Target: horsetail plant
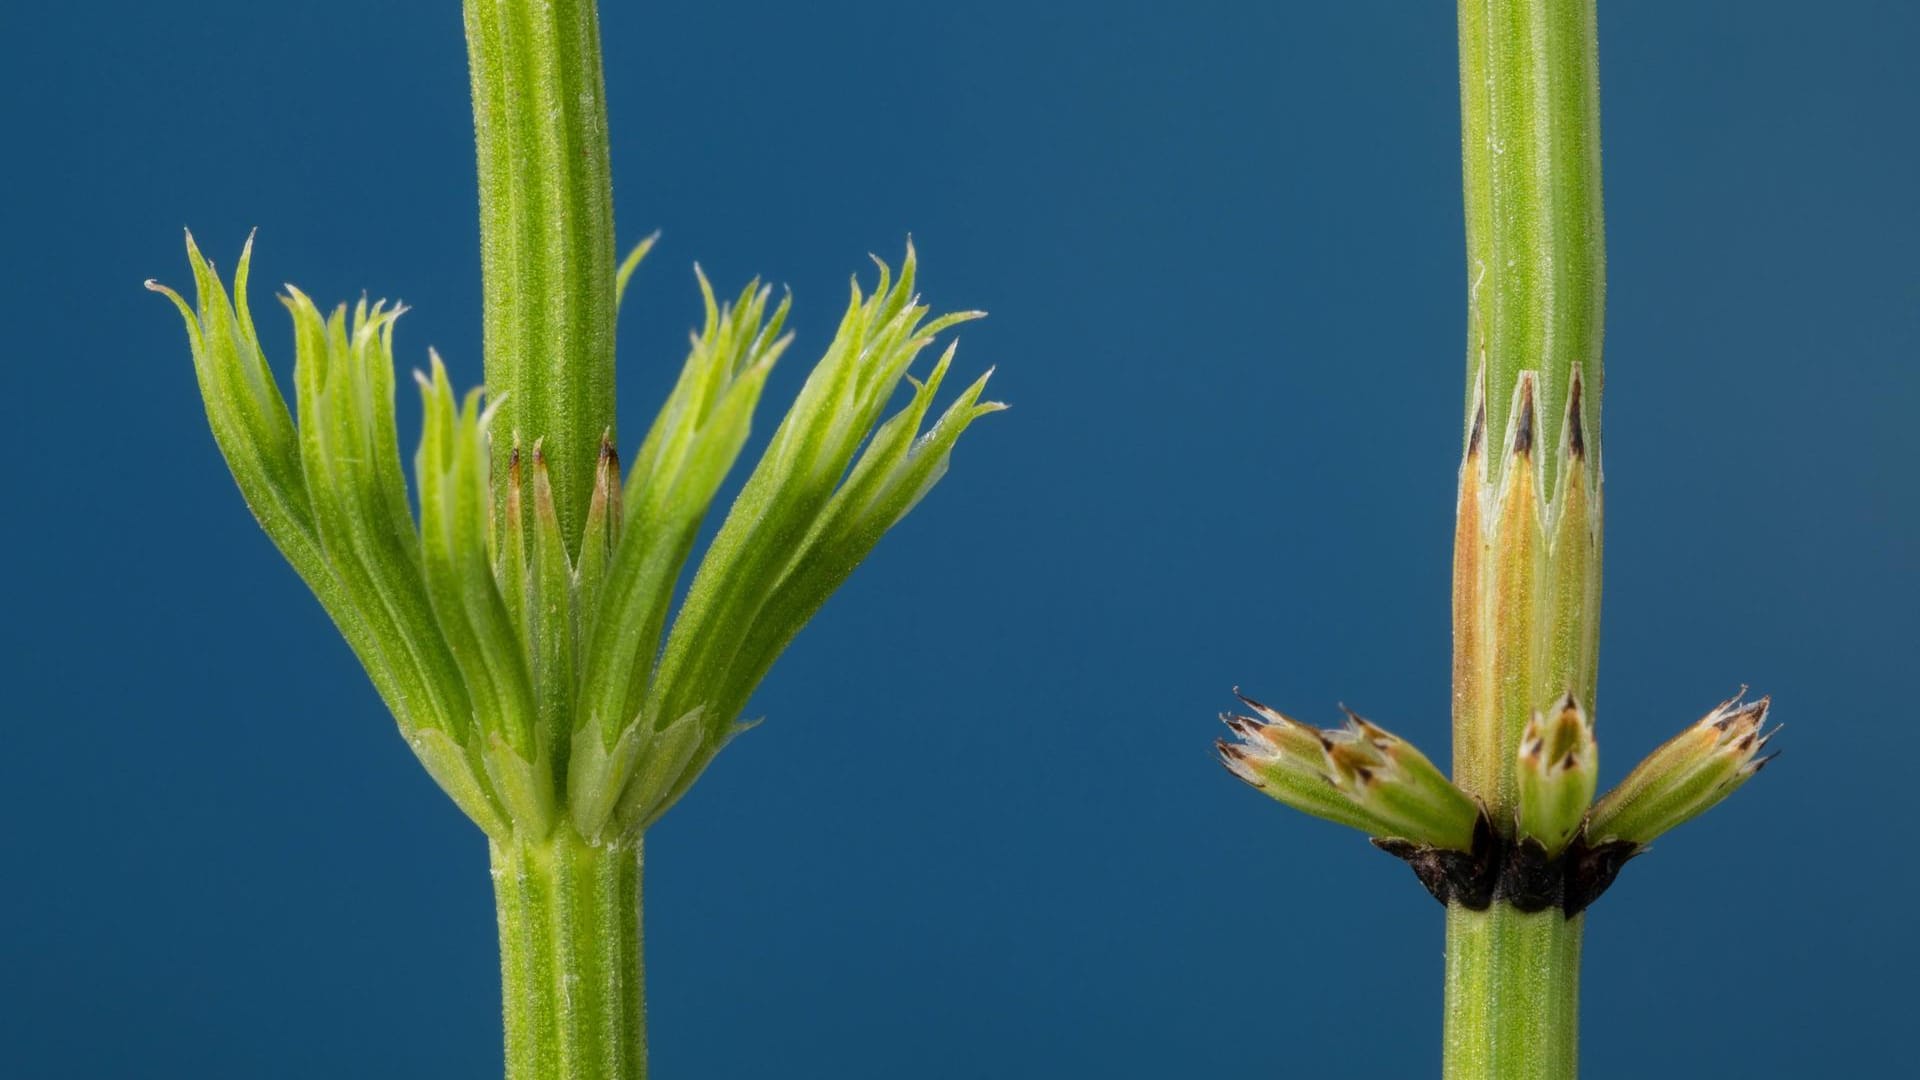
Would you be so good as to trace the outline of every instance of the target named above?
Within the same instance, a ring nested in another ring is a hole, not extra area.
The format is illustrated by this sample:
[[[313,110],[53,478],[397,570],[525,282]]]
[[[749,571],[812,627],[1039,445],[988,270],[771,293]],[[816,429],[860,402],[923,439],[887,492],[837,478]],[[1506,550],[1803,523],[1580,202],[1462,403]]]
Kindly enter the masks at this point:
[[[897,277],[883,263],[870,293],[855,285],[839,327],[706,550],[676,614],[670,605],[710,505],[744,444],[770,369],[789,347],[788,302],[757,281],[723,304],[699,276],[706,315],[676,382],[622,477],[614,420],[613,315],[648,241],[616,267],[597,14],[593,0],[465,0],[480,180],[487,386],[458,396],[437,354],[417,376],[425,417],[410,500],[397,443],[393,344],[400,307],[362,302],[325,311],[290,285],[282,298],[294,327],[294,410],[278,390],[248,306],[249,239],[228,289],[188,236],[196,303],[152,282],[181,309],[212,433],[255,517],[335,621],[426,770],[489,839],[500,935],[507,1075],[514,1080],[639,1078],[646,1074],[640,908],[642,838],[737,732],[750,695],[789,641],[881,539],[943,475],[954,444],[974,419],[1001,406],[982,400],[985,375],[933,412],[955,351],[951,343],[919,381],[907,372],[939,334],[978,313],[935,316],[916,297],[917,261],[910,245]],[[903,379],[914,384],[905,405],[884,416]]]
[[[1443,1073],[1450,1080],[1569,1080],[1576,1075],[1578,978],[1584,911],[1652,840],[1723,800],[1766,765],[1768,701],[1729,700],[1654,753],[1597,802],[1596,688],[1603,481],[1600,432],[1603,253],[1594,0],[1460,0],[1458,8],[1469,285],[1467,391],[1454,546],[1453,765],[1450,782],[1409,744],[1354,716],[1342,729],[1322,732],[1244,698],[1254,716],[1224,716],[1238,740],[1217,743],[1222,762],[1236,775],[1289,807],[1359,829],[1410,865],[1447,912]]]

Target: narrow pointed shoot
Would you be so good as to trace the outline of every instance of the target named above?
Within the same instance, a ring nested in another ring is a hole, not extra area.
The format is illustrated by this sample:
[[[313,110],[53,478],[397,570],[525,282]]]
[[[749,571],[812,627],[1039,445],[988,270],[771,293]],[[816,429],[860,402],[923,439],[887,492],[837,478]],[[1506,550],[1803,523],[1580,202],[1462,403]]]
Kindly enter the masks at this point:
[[[1570,693],[1547,714],[1535,712],[1521,739],[1517,772],[1519,835],[1537,840],[1551,857],[1559,855],[1579,832],[1597,785],[1597,750],[1590,718]]]
[[[1594,807],[1586,832],[1597,841],[1620,840],[1643,844],[1709,810],[1759,773],[1776,754],[1762,754],[1778,729],[1764,730],[1770,708],[1770,697],[1747,703],[1740,694],[1717,706],[1702,719],[1652,753]]]
[[[1242,695],[1241,700],[1256,716],[1226,714],[1221,718],[1240,740],[1215,744],[1223,765],[1239,778],[1278,801],[1312,815],[1356,828],[1374,837],[1404,840],[1426,847],[1462,851],[1471,849],[1479,807],[1455,786],[1416,747],[1350,711],[1345,726],[1323,730],[1297,721]]]

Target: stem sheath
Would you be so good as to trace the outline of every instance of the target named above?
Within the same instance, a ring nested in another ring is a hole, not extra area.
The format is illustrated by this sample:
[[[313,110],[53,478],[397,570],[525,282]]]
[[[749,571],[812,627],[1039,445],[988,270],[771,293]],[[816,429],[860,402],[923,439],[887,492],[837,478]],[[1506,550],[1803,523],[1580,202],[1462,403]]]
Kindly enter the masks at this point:
[[[565,826],[544,841],[493,845],[491,851],[501,949],[507,1080],[645,1080],[646,1062],[640,897],[642,854],[639,840],[594,846]]]

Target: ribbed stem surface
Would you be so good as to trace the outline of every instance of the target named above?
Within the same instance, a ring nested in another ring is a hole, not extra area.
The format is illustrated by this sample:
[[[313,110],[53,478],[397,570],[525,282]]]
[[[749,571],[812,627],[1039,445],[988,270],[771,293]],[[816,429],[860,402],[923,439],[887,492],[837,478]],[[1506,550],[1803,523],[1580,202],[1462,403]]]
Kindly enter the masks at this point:
[[[1577,1073],[1578,989],[1583,916],[1568,920],[1557,909],[1524,915],[1505,903],[1496,903],[1480,913],[1453,904],[1447,912],[1446,997],[1443,1080],[1571,1080]]]
[[[1469,281],[1468,401],[1454,566],[1454,782],[1485,802],[1497,830],[1513,830],[1519,739],[1532,714],[1570,693],[1592,716],[1595,704],[1601,555],[1600,415],[1604,289],[1595,0],[1459,0],[1463,158]],[[1497,900],[1483,913],[1451,905],[1448,916],[1445,1075],[1451,1080],[1570,1080],[1576,1073],[1581,919],[1568,920],[1556,909],[1526,915]]]
[[[566,827],[544,842],[492,846],[491,852],[501,950],[507,1080],[644,1080],[646,1069],[640,892],[642,865],[640,842],[594,846]]]
[[[559,520],[570,548],[577,547],[590,497],[601,435],[614,424],[614,359],[615,265],[611,184],[597,11],[594,0],[464,0],[478,161],[485,324],[485,375],[489,393],[506,399],[494,430],[544,442]],[[511,438],[494,439],[495,478],[504,477]]]
[[[1497,444],[1506,432],[1521,371],[1537,371],[1546,491],[1553,492],[1572,367],[1584,368],[1587,430],[1598,432],[1605,270],[1601,204],[1598,73],[1594,0],[1460,0],[1458,8],[1461,66],[1463,161],[1469,281],[1468,426],[1472,425],[1474,383],[1486,365],[1487,432]]]

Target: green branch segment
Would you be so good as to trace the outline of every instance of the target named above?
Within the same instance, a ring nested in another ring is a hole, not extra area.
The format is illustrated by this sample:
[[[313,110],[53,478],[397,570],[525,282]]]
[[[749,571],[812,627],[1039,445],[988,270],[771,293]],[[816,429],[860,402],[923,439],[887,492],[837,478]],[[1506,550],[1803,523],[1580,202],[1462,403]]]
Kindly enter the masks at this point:
[[[478,163],[487,389],[501,407],[501,428],[528,441],[543,440],[561,530],[574,544],[584,524],[601,439],[614,431],[616,271],[610,164],[597,14],[595,0],[464,0]],[[495,440],[496,475],[504,474],[510,439]]]

